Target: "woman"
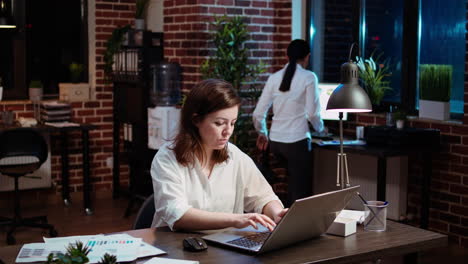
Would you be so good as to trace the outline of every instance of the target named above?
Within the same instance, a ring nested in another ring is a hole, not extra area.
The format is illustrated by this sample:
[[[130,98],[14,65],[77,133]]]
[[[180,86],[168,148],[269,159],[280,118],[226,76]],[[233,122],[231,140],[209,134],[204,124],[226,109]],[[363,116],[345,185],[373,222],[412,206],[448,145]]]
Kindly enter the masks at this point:
[[[296,39],[289,44],[287,51],[289,62],[286,66],[269,77],[253,113],[253,119],[254,125],[259,135],[257,139],[257,147],[261,150],[266,150],[268,143],[268,135],[270,140],[270,149],[273,154],[282,161],[285,161],[288,173],[288,207],[297,199],[311,195],[313,188],[312,174],[311,137],[308,124],[308,120],[317,132],[323,133],[324,127],[320,114],[320,108],[318,84],[317,78],[313,72],[306,70],[310,56],[310,48],[304,40]],[[266,123],[266,116],[271,106],[273,106],[273,117],[269,136]]]
[[[250,225],[256,228],[260,224],[272,230],[286,212],[281,203],[255,165],[249,157],[228,141],[232,134],[237,117],[240,101],[231,84],[222,80],[210,79],[199,83],[191,90],[182,109],[178,133],[173,142],[160,148],[153,161],[151,169],[155,199],[155,213],[152,226],[168,226],[173,230],[196,230],[219,229],[229,227],[243,228]]]

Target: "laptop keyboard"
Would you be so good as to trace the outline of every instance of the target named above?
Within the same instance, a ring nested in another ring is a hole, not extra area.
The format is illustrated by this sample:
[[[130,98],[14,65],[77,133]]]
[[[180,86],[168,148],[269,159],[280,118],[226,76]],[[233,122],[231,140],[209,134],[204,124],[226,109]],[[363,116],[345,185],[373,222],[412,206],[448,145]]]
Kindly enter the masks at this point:
[[[247,236],[229,241],[227,243],[244,247],[248,248],[252,248],[262,244],[266,239],[270,233],[271,232],[262,232],[258,233]]]

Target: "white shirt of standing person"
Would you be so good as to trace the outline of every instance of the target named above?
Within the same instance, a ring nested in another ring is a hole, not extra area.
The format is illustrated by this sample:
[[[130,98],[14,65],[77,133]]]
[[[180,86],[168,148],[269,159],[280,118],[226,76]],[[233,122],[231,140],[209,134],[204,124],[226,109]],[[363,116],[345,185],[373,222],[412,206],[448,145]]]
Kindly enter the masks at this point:
[[[300,64],[297,64],[295,73],[292,79],[289,91],[283,92],[279,90],[287,65],[282,69],[271,75],[268,79],[263,90],[253,114],[253,122],[257,132],[269,137],[271,141],[286,143],[292,143],[311,137],[307,121],[311,123],[315,131],[320,132],[324,132],[324,125],[320,113],[321,106],[319,99],[320,92],[316,75],[312,72],[303,68]],[[268,133],[266,118],[270,107],[273,107],[273,116],[270,133]]]
[[[262,213],[263,208],[268,202],[276,200],[281,202],[254,163],[252,159],[231,143],[227,143],[229,157],[225,162],[215,165],[209,178],[201,170],[200,164],[197,159],[194,166],[182,166],[177,161],[174,152],[170,149],[170,145],[167,143],[158,150],[151,167],[151,172],[154,190],[156,211],[153,220],[152,227],[169,226],[172,231],[174,225],[191,207],[212,212],[221,212],[241,214],[247,212]]]

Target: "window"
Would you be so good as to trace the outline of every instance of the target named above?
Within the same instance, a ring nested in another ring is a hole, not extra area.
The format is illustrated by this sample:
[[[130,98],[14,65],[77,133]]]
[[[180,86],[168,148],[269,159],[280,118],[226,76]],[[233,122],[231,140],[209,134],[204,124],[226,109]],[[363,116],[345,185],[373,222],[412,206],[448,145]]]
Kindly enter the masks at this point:
[[[343,63],[347,62],[351,44],[357,40],[353,25],[353,22],[356,16],[353,12],[353,4],[354,0],[312,0],[307,2],[309,13],[307,16],[309,28],[307,35],[309,41],[311,45],[311,60],[309,64],[311,68],[316,74],[320,83],[340,83],[340,68]]]
[[[419,21],[420,25],[419,40],[419,64],[444,64],[453,66],[452,79],[452,84],[450,104],[450,112],[456,114],[463,114],[464,100],[465,46],[466,4],[464,0],[453,0],[449,1],[431,0],[420,1],[420,6]]]
[[[16,31],[6,30],[0,30],[0,75],[4,81],[4,99],[28,99],[28,85],[31,80],[40,80],[44,86],[44,95],[53,95],[58,96],[58,82],[70,82],[68,66],[73,62],[85,65],[85,70],[82,77],[83,81],[87,81],[88,40],[87,39],[87,0],[13,0],[13,12],[17,27]]]
[[[309,27],[308,38],[312,47],[311,66],[312,70],[318,75],[321,82],[339,82],[339,66],[347,60],[349,45],[353,42],[359,43],[362,56],[367,58],[374,52],[383,54],[382,58],[390,59],[392,74],[390,78],[390,85],[393,90],[384,96],[383,105],[401,105],[411,112],[417,111],[419,98],[418,75],[420,64],[448,64],[453,66],[451,101],[451,111],[454,118],[463,114],[464,100],[465,46],[466,4],[464,0],[445,1],[437,0],[341,0],[308,0],[307,5],[308,14],[306,23]]]
[[[368,58],[373,54],[374,59],[380,55],[380,62],[387,61],[392,73],[389,79],[392,90],[388,92],[383,101],[394,103],[400,103],[401,97],[402,75],[402,60],[403,38],[403,12],[404,0],[367,0],[362,8],[363,9],[364,19],[362,27],[362,33],[364,41],[363,50],[364,48],[363,57]]]

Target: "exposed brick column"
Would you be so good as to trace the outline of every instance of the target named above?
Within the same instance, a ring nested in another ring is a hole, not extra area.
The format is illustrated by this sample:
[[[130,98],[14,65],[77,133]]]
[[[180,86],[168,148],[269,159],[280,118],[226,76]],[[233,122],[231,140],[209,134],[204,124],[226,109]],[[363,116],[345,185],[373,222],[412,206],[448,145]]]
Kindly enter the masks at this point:
[[[115,1],[101,0],[95,0],[95,11],[96,67],[96,100],[88,102],[74,104],[73,107],[76,120],[84,122],[89,122],[99,125],[99,129],[91,132],[90,139],[92,143],[91,148],[91,173],[93,189],[96,190],[103,189],[110,190],[112,187],[112,169],[106,166],[106,159],[112,156],[113,104],[113,89],[112,84],[105,81],[103,55],[106,49],[105,44],[112,34],[113,30],[120,26],[134,23],[135,0],[119,0]],[[128,167],[124,164],[121,169],[121,181],[124,186],[128,181]],[[81,184],[81,179],[76,179],[76,184]],[[87,108],[85,110],[79,108]]]
[[[251,62],[262,60],[269,65],[269,71],[273,72],[283,66],[286,62],[285,50],[291,39],[291,1],[246,1],[224,0],[178,1],[166,0],[164,6],[165,59],[180,63],[183,69],[184,89],[190,89],[200,78],[199,68],[201,64],[213,50],[213,44],[209,41],[213,28],[209,23],[214,21],[215,16],[246,16],[250,38],[246,44],[251,52]]]

